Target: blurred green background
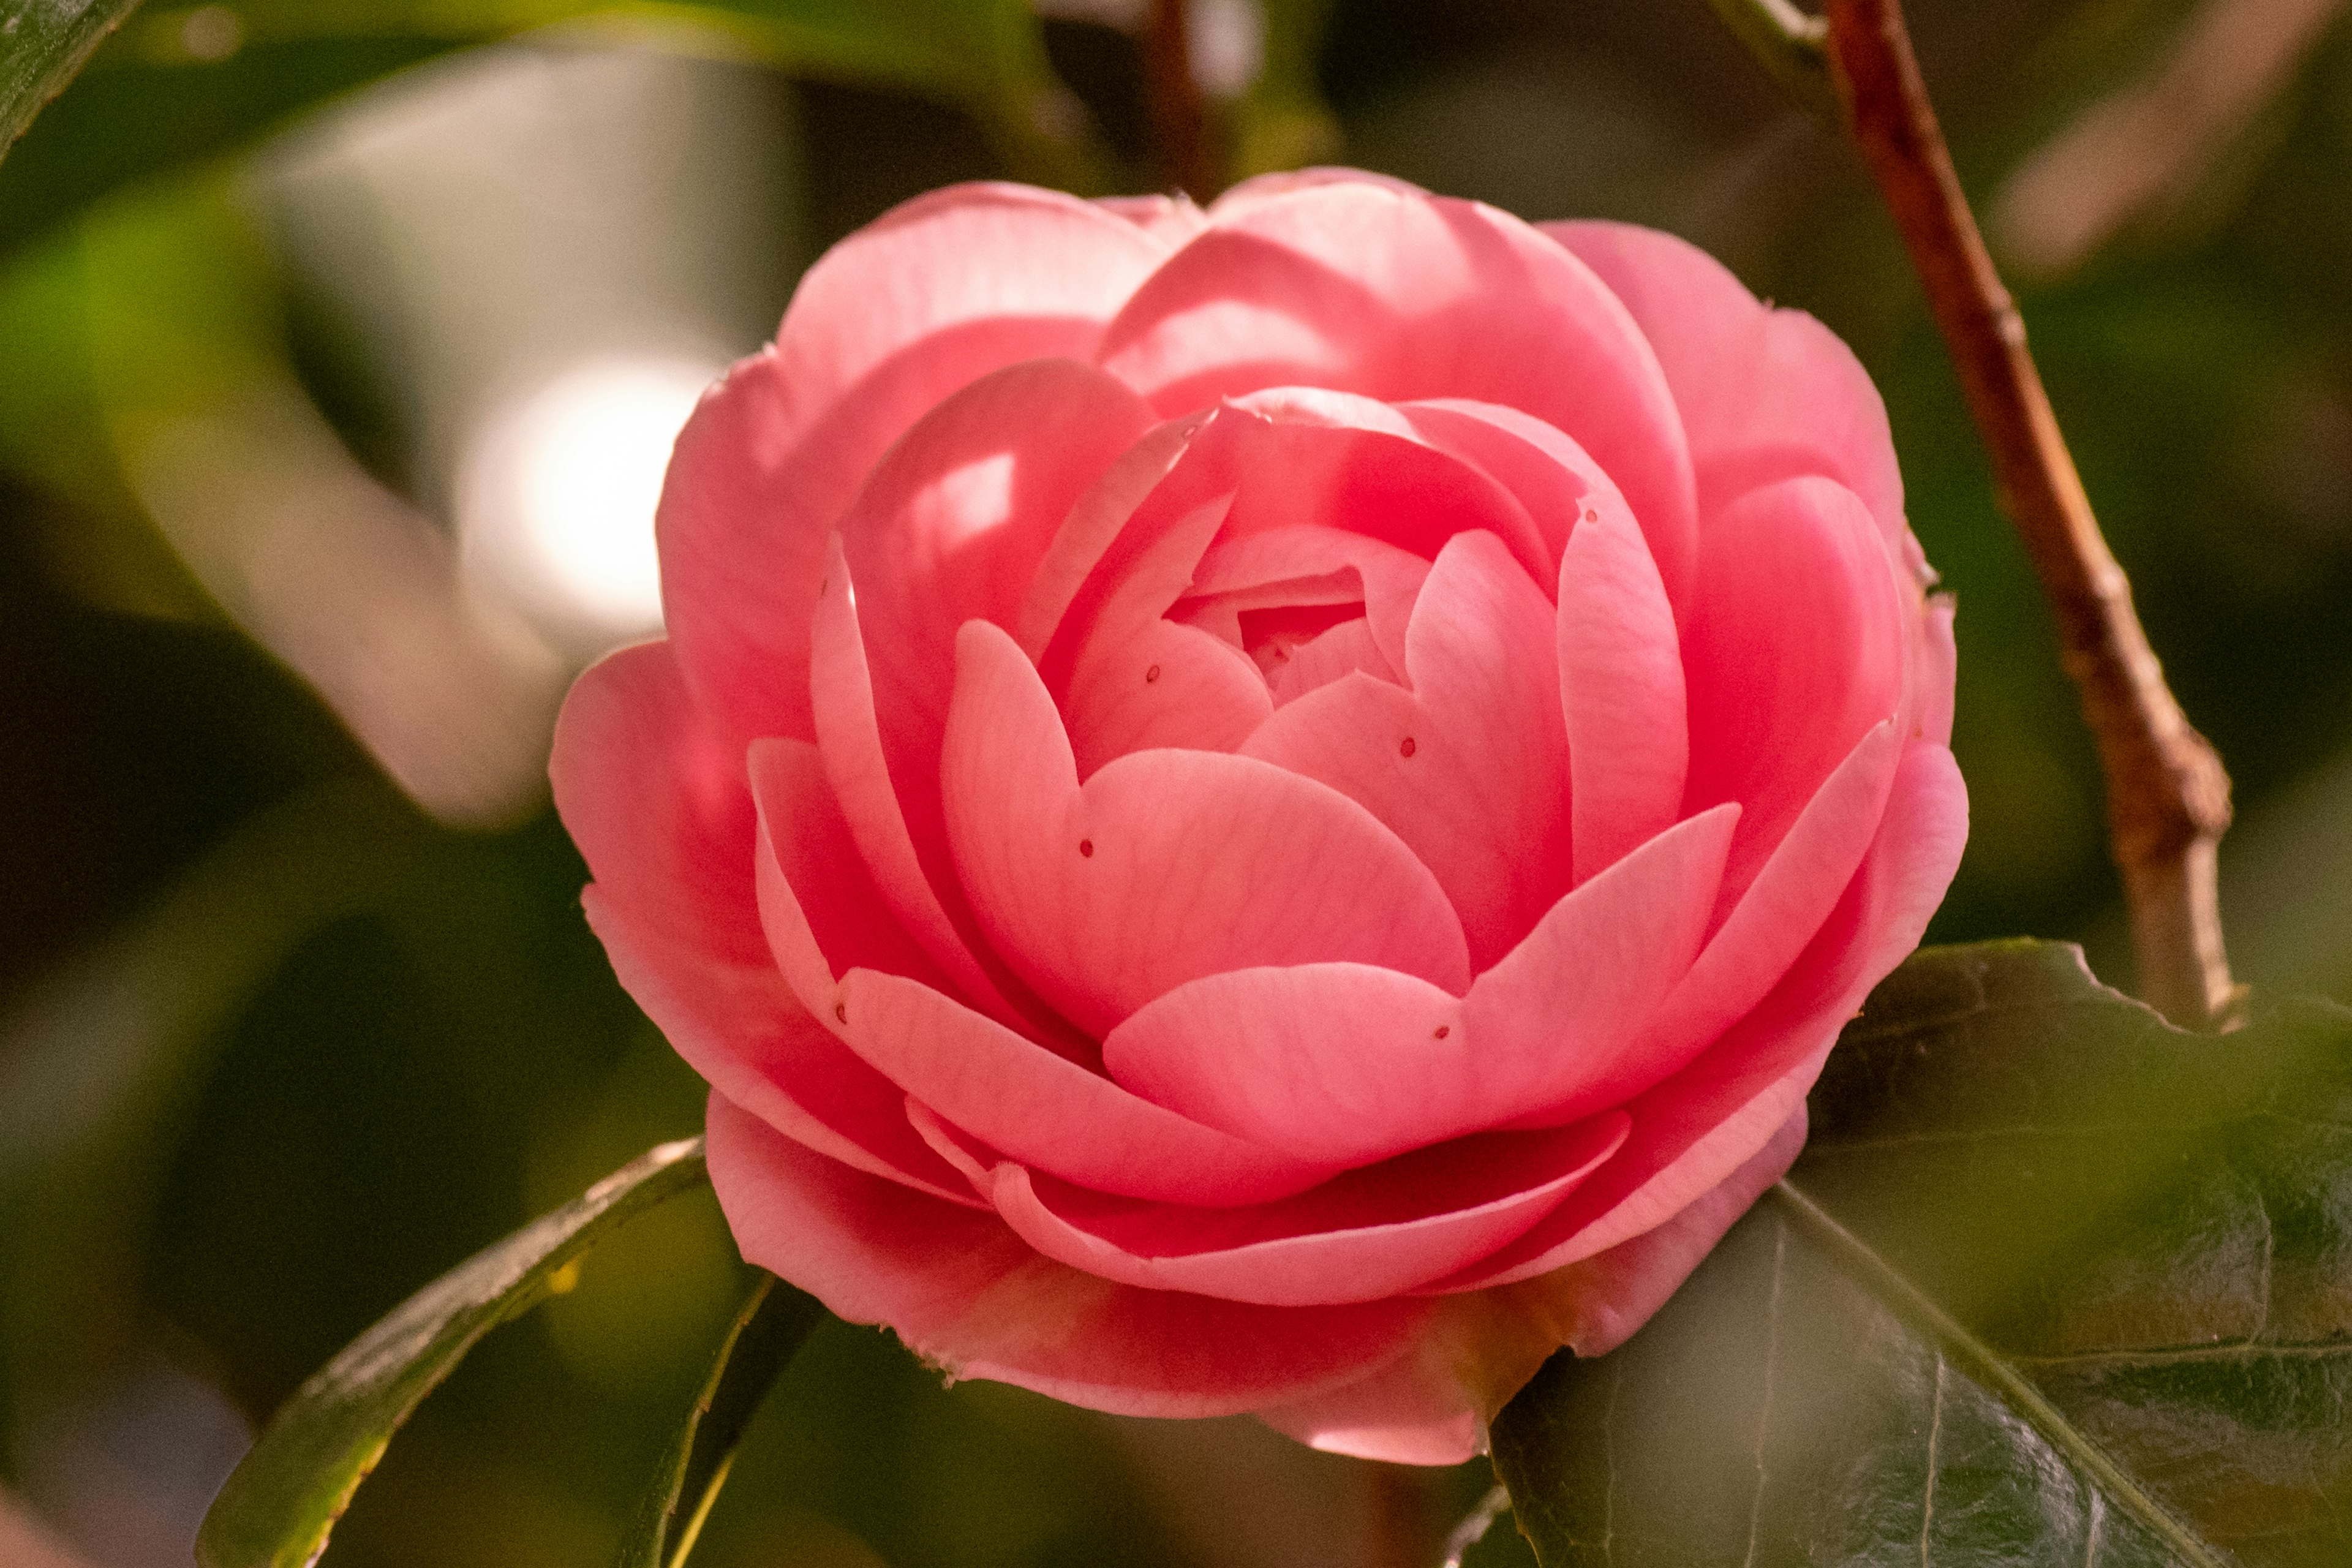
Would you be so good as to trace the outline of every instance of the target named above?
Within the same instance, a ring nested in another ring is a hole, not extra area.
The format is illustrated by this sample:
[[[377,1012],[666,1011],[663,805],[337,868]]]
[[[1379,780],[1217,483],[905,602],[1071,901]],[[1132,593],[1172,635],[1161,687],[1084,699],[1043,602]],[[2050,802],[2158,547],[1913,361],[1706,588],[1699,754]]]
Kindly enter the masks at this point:
[[[1135,1],[839,0],[593,5],[553,0],[261,0],[139,10],[0,165],[0,1489],[100,1568],[184,1563],[196,1517],[259,1419],[331,1352],[419,1284],[656,1142],[696,1130],[700,1089],[615,985],[577,910],[583,870],[544,798],[546,730],[568,675],[604,645],[647,631],[645,515],[661,453],[700,379],[761,341],[807,260],[899,199],[950,180],[1005,174],[1098,193],[1156,188]],[[1915,0],[1914,28],[1963,172],[2021,294],[2057,408],[2179,697],[2236,775],[2241,823],[2224,849],[2225,915],[2242,978],[2352,999],[2352,39],[2333,0]],[[1961,605],[1958,750],[1974,803],[1969,852],[1934,938],[2027,933],[2084,940],[2102,975],[2129,983],[2093,758],[2021,552],[1992,506],[1985,463],[1895,241],[1849,152],[1779,101],[1697,0],[1193,0],[1194,60],[1234,170],[1343,160],[1540,217],[1607,215],[1660,225],[1706,245],[1761,294],[1815,311],[1853,343],[1886,393],[1916,530]],[[1484,1486],[1475,1468],[1404,1484],[1236,1423],[1115,1422],[984,1384],[947,1390],[882,1334],[829,1325],[765,1411],[696,1562],[720,1564],[1373,1563],[1402,1508],[1435,1535]],[[673,1205],[589,1260],[574,1290],[487,1342],[408,1428],[336,1536],[329,1564],[565,1564],[603,1562],[742,1283],[708,1197]]]

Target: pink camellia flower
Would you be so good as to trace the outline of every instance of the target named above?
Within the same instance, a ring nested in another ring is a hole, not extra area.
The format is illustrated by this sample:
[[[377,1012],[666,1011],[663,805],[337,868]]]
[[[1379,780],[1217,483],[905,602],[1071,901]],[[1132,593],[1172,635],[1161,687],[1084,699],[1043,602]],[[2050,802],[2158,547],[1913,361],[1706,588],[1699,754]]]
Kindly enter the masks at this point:
[[[1185,1416],[1248,1412],[1318,1446],[1395,1460],[1453,1462],[1551,1350],[1607,1351],[1651,1314],[1802,1142],[1805,1092],[1864,993],[1914,946],[1958,864],[1967,804],[1948,745],[1954,668],[1948,604],[1927,598],[1880,400],[1849,352],[1809,316],[1766,307],[1686,243],[1614,223],[1543,225],[1355,174],[1253,181],[1208,207],[978,184],[919,198],[840,244],[808,272],[774,342],[708,394],[677,443],[658,518],[669,639],[621,650],[583,675],[565,706],[551,768],[562,812],[594,873],[585,906],[625,984],[710,1084],[709,1171],[744,1255],[945,1367],[1112,1412]]]

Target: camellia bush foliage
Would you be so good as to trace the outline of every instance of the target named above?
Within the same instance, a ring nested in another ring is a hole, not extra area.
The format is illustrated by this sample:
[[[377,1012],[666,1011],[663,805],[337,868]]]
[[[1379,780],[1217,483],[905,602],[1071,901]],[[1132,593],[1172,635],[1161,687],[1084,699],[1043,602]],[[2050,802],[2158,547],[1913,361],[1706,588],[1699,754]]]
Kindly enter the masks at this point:
[[[273,261],[221,156],[389,70],[521,33],[698,51],[959,117],[1006,179],[948,181],[853,225],[802,272],[778,331],[704,392],[670,454],[657,519],[665,631],[585,664],[547,743],[556,816],[536,840],[446,833],[365,769],[260,811],[0,1036],[0,1291],[13,1455],[126,1333],[68,1304],[129,1299],[134,1232],[157,1221],[151,1164],[191,1119],[213,1042],[325,932],[364,920],[401,931],[481,1054],[650,1019],[672,1136],[424,1284],[285,1394],[209,1503],[194,1546],[203,1568],[312,1563],[478,1345],[667,1223],[725,1298],[656,1392],[662,1442],[594,1548],[646,1568],[696,1561],[770,1420],[842,1323],[889,1331],[894,1377],[1008,1384],[1104,1416],[1257,1422],[1370,1470],[1372,1560],[1459,1564],[2324,1564],[2352,1555],[2352,1428],[2338,1384],[2352,1341],[2352,1012],[2236,981],[2216,868],[2231,783],[2167,684],[1945,142],[1897,0],[1712,0],[1751,70],[1868,180],[1879,226],[1805,235],[1818,266],[1915,277],[1997,500],[2032,572],[2083,718],[2082,792],[2095,757],[2137,998],[2100,983],[2077,945],[2019,936],[1920,945],[1948,892],[1995,910],[1962,864],[1972,805],[2007,813],[2015,772],[1967,780],[1968,636],[1906,511],[1904,440],[1862,358],[1812,315],[1762,300],[1699,246],[1616,215],[1541,222],[1330,159],[1353,148],[1323,91],[1346,7],[1155,4],[1056,32],[1013,1],[131,5],[0,0],[0,144],[108,92],[108,61],[323,49],[268,89],[142,123],[79,163],[37,141],[0,238],[66,224],[69,242],[0,252],[1,459],[133,543],[51,552],[146,614],[254,616],[186,534],[139,532],[174,441],[300,440],[347,462],[269,300]],[[2021,259],[2054,268],[2109,231],[2054,220],[2015,185]],[[1073,40],[1118,37],[1121,123]],[[2266,19],[2273,80],[2327,21]],[[2251,48],[2211,0],[2182,49]],[[625,1340],[662,1298],[658,1266],[618,1308]],[[555,885],[586,889],[555,923],[514,912]],[[278,651],[335,700],[319,653]],[[1216,65],[1244,12],[1248,71]]]

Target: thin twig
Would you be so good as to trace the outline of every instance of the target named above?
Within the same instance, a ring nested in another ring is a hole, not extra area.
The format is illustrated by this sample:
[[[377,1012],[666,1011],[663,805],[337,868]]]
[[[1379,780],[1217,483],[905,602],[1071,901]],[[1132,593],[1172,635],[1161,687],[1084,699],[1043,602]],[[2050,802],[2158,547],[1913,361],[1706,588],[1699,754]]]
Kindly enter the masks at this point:
[[[2133,607],[2128,581],[2105,542],[2027,346],[2021,318],[1992,264],[1962,193],[1917,68],[1897,0],[1828,0],[1828,47],[1848,125],[1899,227],[1990,452],[2001,505],[2021,533],[2056,617],[2065,667],[2077,684],[2105,764],[2113,850],[2122,874],[2143,996],[2176,1024],[2197,1028],[2225,1026],[2236,1003],[2222,942],[2216,887],[2216,846],[2231,817],[2229,781],[2212,748],[2189,724],[2168,689]]]
[[[1826,28],[1822,19],[1798,9],[1790,0],[1706,0],[1719,20],[1748,49],[1786,96],[1835,134],[1843,130],[1843,110],[1829,71],[1825,47]]]
[[[1204,98],[1192,67],[1186,0],[1153,0],[1145,46],[1148,92],[1157,148],[1166,174],[1175,186],[1202,202],[1216,195],[1219,183],[1211,148]]]

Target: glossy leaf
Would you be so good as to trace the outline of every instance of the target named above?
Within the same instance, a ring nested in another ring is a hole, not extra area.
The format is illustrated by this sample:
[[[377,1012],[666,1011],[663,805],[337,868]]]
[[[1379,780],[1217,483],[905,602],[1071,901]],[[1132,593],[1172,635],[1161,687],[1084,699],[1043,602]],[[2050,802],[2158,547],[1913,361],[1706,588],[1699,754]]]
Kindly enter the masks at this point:
[[[37,112],[67,85],[103,38],[134,8],[138,0],[0,0],[0,153],[23,132]]]
[[[736,1450],[754,1415],[809,1334],[826,1318],[822,1304],[762,1271],[726,1332],[694,1404],[666,1452],[615,1562],[615,1568],[682,1568],[730,1470]]]
[[[325,1550],[330,1531],[409,1414],[490,1329],[522,1313],[551,1293],[562,1268],[630,1218],[707,1180],[700,1138],[658,1146],[564,1205],[483,1250],[410,1299],[335,1357],[279,1410],[216,1498],[197,1537],[196,1557],[201,1568],[304,1568]]]
[[[1811,1100],[1812,1137],[1790,1176],[1737,1226],[1667,1308],[1618,1352],[1587,1363],[1559,1355],[1496,1422],[1496,1460],[1542,1563],[2041,1565],[2319,1564],[2352,1557],[2352,1012],[2319,1001],[2278,1005],[2228,1037],[2191,1037],[2091,979],[2072,946],[2015,942],[1922,952],[1882,985],[1840,1044]]]

